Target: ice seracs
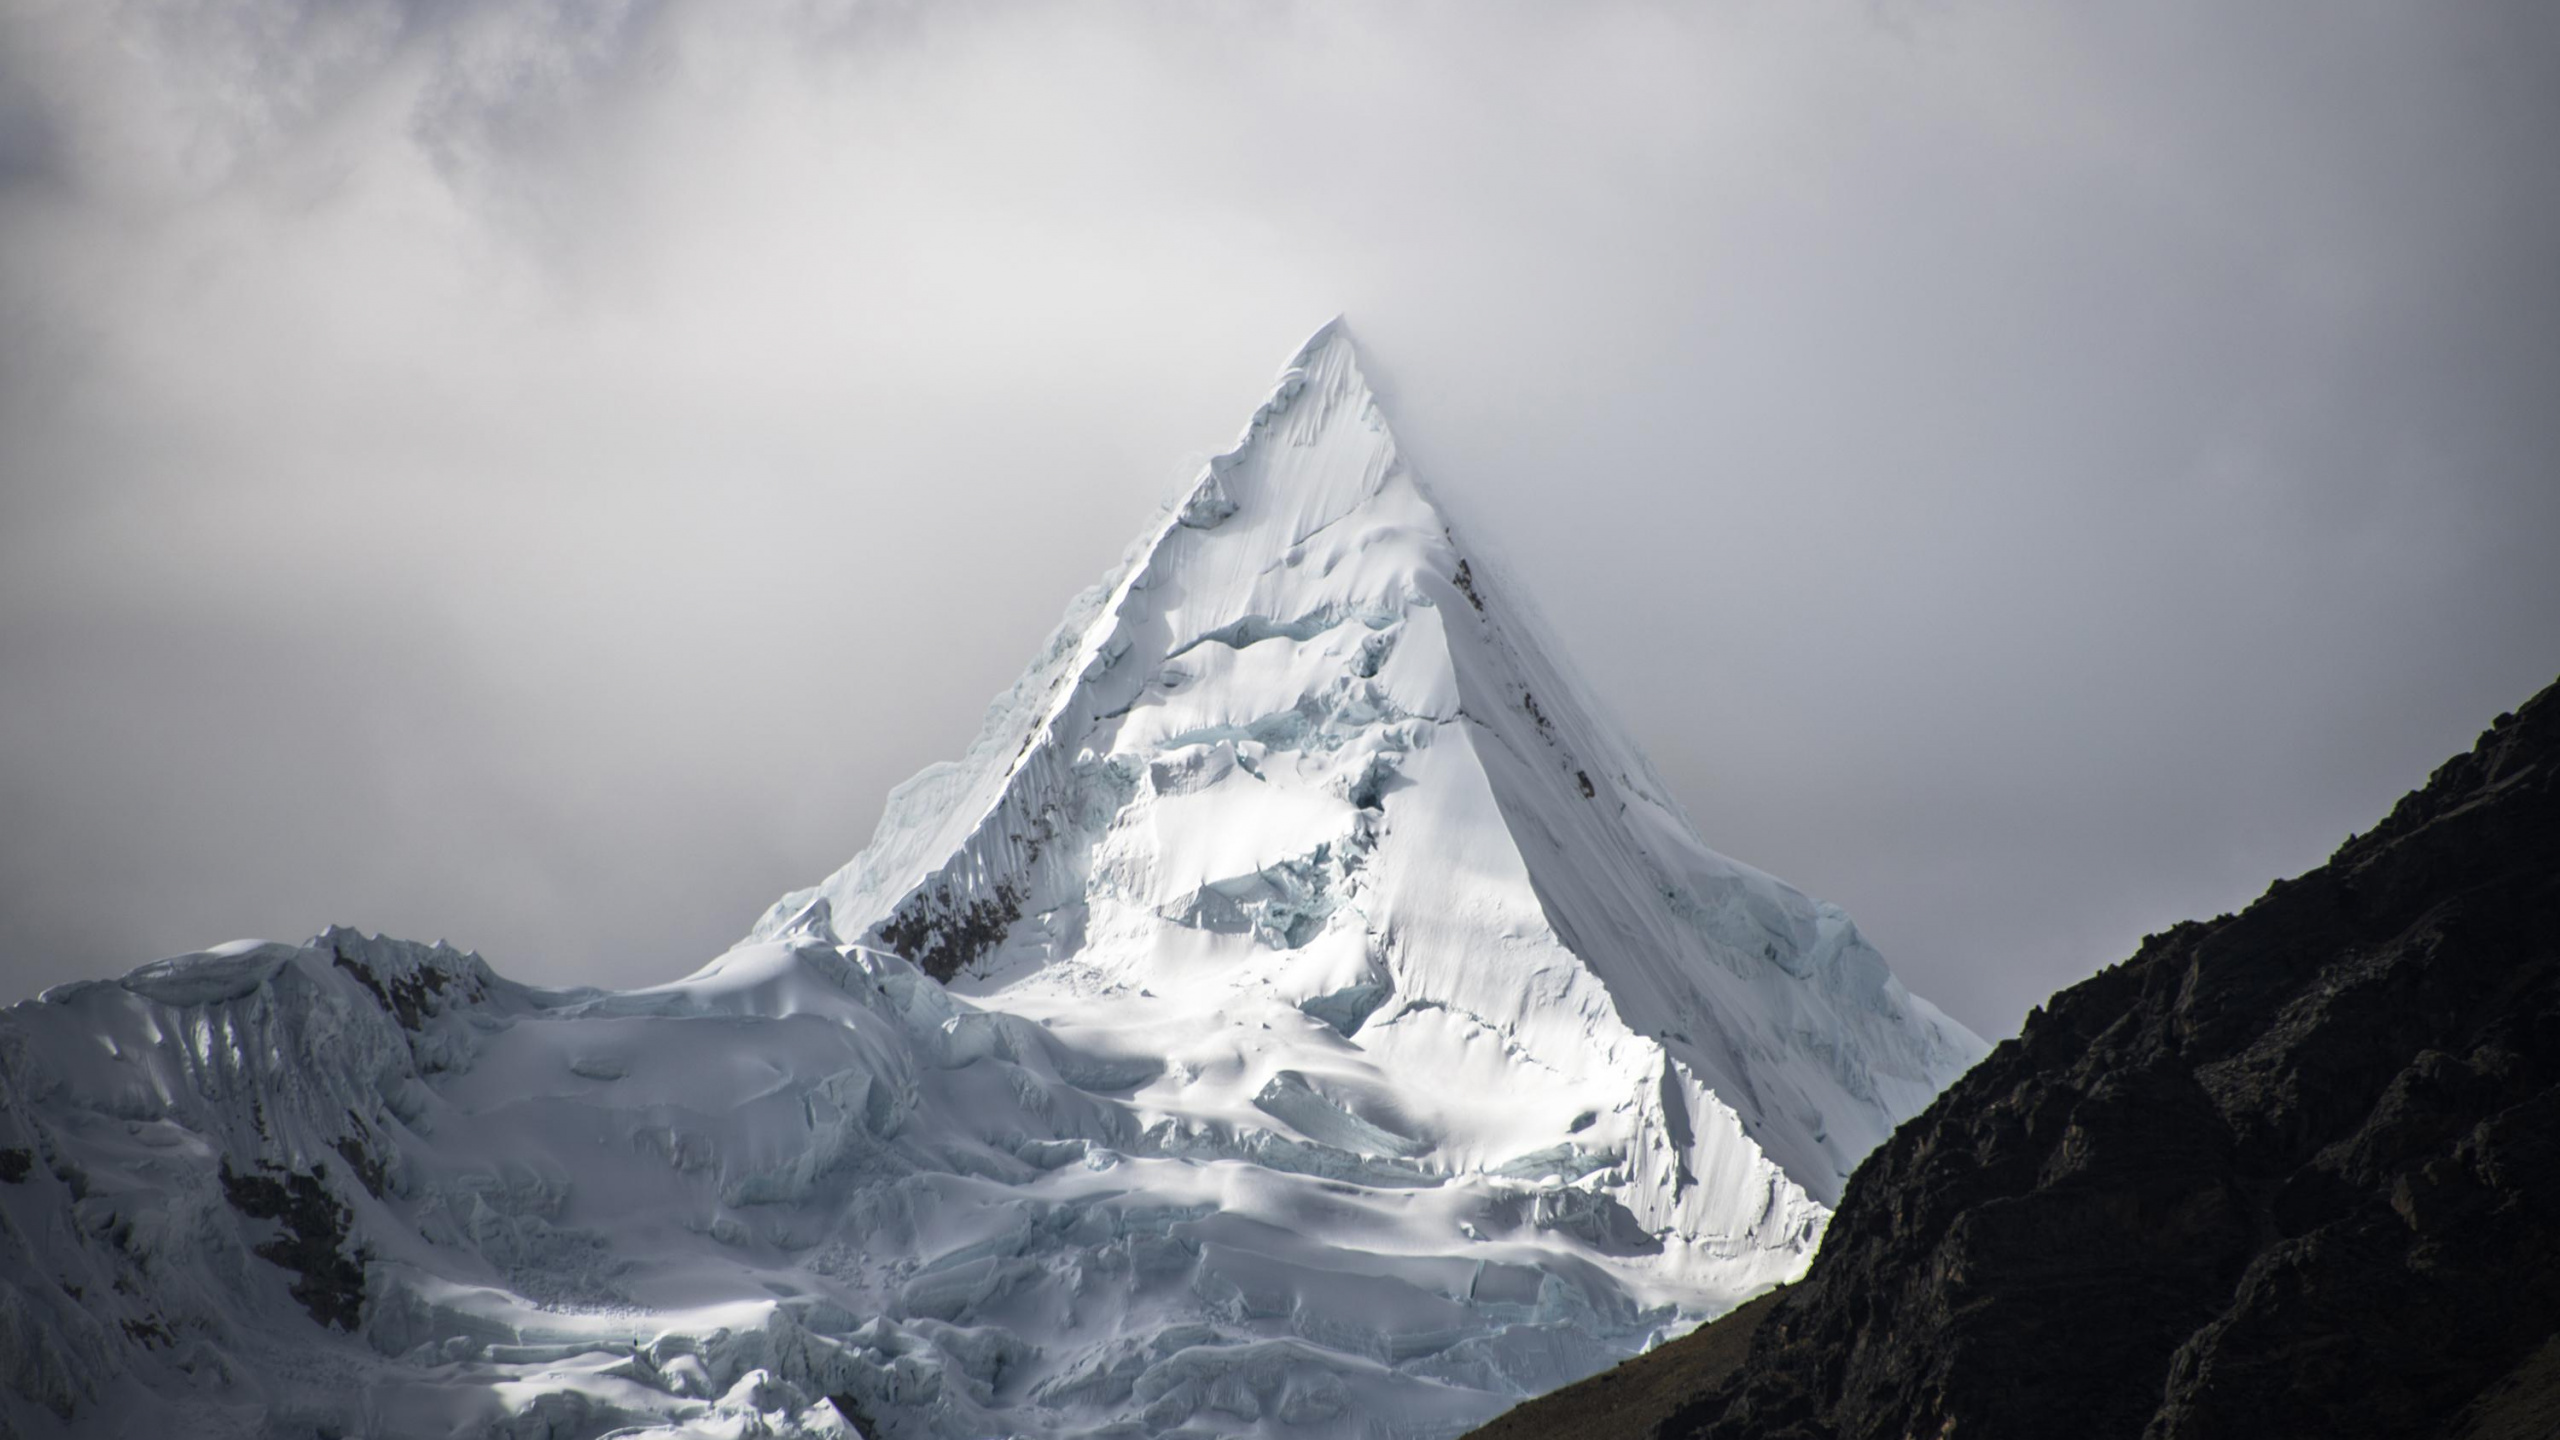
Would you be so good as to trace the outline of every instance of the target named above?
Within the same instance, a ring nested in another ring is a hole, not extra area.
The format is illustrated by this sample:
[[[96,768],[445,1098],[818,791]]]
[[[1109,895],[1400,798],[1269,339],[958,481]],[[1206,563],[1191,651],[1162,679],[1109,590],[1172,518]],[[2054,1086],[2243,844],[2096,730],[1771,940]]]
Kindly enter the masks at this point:
[[[1521,1395],[1578,1377],[1801,1269],[1850,1164],[1980,1053],[1979,1041],[1903,990],[1840,912],[1712,852],[1406,465],[1339,323],[1296,355],[1242,437],[1071,612],[959,763],[933,768],[893,794],[873,843],[841,872],[776,904],[741,945],[684,981],[628,993],[538,991],[503,980],[475,957],[336,931],[303,946],[244,944],[57,991],[0,1019],[0,1416],[31,1435],[185,1415],[207,1433],[593,1434],[623,1426],[695,1434],[1424,1436],[1455,1433]]]

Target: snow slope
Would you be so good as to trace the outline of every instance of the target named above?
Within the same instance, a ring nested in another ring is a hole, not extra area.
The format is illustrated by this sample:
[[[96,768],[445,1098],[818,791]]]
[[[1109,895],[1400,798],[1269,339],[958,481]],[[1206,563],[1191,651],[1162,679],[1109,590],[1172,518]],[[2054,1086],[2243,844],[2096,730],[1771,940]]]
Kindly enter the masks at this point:
[[[962,759],[896,792],[871,846],[841,872],[776,904],[742,944],[683,982],[627,993],[535,991],[458,952],[333,931],[304,946],[245,943],[58,990],[0,1017],[0,1417],[23,1433],[423,1434],[589,1435],[629,1426],[700,1434],[1437,1436],[1597,1368],[1801,1270],[1851,1164],[1981,1053],[1979,1041],[1903,990],[1840,912],[1712,852],[1407,469],[1338,323],[1296,356],[1242,439],[1071,614]]]

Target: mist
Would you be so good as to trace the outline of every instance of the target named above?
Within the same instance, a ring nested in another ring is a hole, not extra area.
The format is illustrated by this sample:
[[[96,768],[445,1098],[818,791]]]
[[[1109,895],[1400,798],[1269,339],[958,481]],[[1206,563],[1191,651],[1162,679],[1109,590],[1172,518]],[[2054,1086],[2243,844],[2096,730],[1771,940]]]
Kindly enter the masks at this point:
[[[222,3],[159,8],[10,1],[0,7],[0,970],[9,998],[242,935],[297,939],[332,923],[459,943],[538,983],[646,984],[686,973],[867,841],[888,787],[965,744],[1062,609],[1236,431],[1304,333],[1345,312],[1415,464],[1474,544],[1504,563],[1718,848],[1848,908],[1909,984],[1989,1036],[2167,924],[2226,911],[2312,864],[2560,670],[2560,89],[2560,12],[2526,3],[1346,5]]]

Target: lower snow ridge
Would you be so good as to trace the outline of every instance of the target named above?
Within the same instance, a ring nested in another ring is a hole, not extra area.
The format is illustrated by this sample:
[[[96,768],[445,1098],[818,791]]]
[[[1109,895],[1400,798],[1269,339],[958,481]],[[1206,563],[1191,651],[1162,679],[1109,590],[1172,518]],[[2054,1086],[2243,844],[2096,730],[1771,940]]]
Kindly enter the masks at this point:
[[[1362,997],[1203,1016],[1129,986],[1054,987],[1014,1014],[970,1004],[892,954],[808,941],[745,945],[684,982],[635,992],[544,992],[501,979],[475,956],[336,930],[305,946],[239,945],[57,990],[0,1014],[0,1432],[240,1435],[1435,1436],[1454,1434],[1521,1397],[1581,1377],[1801,1269],[1827,1215],[1763,1158],[1687,1232],[1646,1225],[1622,1200],[1646,1159],[1625,1152],[1663,1127],[1584,1119],[1567,1140],[1517,1154],[1456,1154],[1343,1062]],[[1669,1067],[1636,1109],[1676,1100],[1695,1146],[1749,1147],[1731,1114]]]

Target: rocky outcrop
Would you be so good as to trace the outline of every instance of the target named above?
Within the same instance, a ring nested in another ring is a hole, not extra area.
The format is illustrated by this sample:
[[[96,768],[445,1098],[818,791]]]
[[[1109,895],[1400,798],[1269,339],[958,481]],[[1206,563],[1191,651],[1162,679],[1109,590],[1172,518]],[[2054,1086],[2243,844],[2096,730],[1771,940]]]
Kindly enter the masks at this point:
[[[1673,1437],[2127,1436],[2392,1436],[2441,1433],[2539,1353],[2560,1325],[2560,690],[2543,692],[2315,872],[2274,886],[2244,913],[2151,936],[2134,957],[2063,993],[1858,1169],[1811,1273],[1758,1330],[1749,1362],[1661,1429]]]

